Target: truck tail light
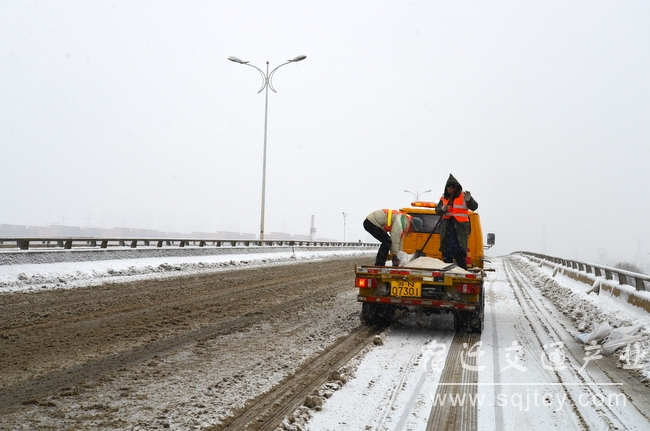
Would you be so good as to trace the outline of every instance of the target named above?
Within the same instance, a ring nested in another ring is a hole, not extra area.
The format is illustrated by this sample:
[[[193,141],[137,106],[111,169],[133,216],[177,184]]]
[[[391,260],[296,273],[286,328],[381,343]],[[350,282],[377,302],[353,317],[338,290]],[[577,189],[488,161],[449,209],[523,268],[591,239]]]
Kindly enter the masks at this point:
[[[457,292],[459,293],[476,294],[480,294],[481,292],[481,284],[477,284],[459,283],[461,284],[456,284]]]
[[[376,288],[377,286],[377,280],[373,278],[356,278],[355,281],[355,287],[360,288]]]

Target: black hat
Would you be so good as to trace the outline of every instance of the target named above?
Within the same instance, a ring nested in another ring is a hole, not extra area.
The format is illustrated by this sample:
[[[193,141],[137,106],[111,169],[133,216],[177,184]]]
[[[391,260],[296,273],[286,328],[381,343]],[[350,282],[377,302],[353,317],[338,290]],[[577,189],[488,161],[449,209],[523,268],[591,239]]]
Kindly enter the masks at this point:
[[[456,187],[458,189],[462,189],[462,187],[460,184],[452,174],[450,174],[445,186],[445,188],[450,185],[452,185]]]

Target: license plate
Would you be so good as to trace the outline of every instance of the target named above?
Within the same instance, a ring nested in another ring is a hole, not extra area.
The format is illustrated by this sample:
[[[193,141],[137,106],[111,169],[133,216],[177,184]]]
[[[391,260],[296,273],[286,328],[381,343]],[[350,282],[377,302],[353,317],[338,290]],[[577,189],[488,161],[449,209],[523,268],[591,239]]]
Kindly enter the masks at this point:
[[[394,281],[391,281],[391,296],[408,297],[421,297],[421,282]]]

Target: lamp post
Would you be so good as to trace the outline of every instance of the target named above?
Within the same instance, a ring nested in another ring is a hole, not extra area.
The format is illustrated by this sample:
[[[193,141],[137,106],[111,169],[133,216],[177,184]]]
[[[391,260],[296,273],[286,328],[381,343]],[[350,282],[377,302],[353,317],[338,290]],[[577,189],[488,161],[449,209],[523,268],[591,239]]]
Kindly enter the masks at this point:
[[[427,190],[421,193],[416,191],[415,193],[408,190],[404,190],[404,192],[410,193],[414,195],[417,202],[418,200],[419,202],[419,196],[422,194],[426,193],[431,192],[431,190]]]
[[[261,75],[263,80],[262,86],[258,92],[258,94],[264,90],[265,90],[265,106],[264,129],[263,165],[262,182],[261,215],[260,230],[260,240],[264,240],[264,226],[265,204],[266,161],[267,147],[267,131],[268,109],[268,89],[270,88],[273,92],[278,93],[272,86],[272,78],[275,72],[281,67],[287,64],[301,61],[307,58],[305,55],[300,55],[281,64],[275,68],[269,73],[269,61],[266,62],[266,72],[255,66],[234,56],[227,57],[230,61],[255,68]]]
[[[344,212],[342,212],[343,218],[343,234],[344,232],[343,238],[343,242],[345,242],[346,238],[346,218],[347,214]]]

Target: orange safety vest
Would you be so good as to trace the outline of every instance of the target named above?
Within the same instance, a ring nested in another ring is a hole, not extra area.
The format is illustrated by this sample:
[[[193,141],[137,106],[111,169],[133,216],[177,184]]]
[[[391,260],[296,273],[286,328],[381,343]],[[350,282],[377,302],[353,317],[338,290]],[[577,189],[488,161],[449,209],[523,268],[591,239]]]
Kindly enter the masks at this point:
[[[461,195],[454,199],[452,204],[450,206],[450,201],[443,196],[441,199],[444,205],[446,205],[449,207],[447,211],[442,218],[447,219],[454,217],[457,222],[469,222],[468,209],[462,192]]]

